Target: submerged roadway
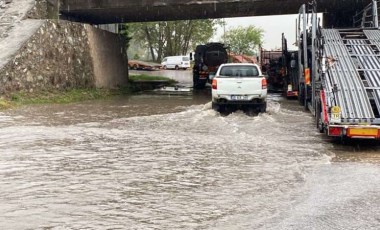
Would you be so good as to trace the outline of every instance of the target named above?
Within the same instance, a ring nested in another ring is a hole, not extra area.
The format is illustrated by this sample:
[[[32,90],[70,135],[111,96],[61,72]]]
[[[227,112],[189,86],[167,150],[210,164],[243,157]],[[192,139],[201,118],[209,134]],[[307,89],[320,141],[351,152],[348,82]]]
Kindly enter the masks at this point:
[[[380,164],[379,145],[372,143],[342,145],[324,138],[313,125],[313,118],[294,101],[288,101],[275,94],[269,97],[268,113],[250,117],[240,111],[224,117],[211,109],[209,89],[187,95],[177,96],[162,94],[145,93],[99,101],[93,101],[64,105],[47,105],[27,106],[0,112],[0,221],[2,229],[222,229],[354,229],[370,230],[380,229]],[[178,80],[185,85],[191,83],[191,71],[165,71],[152,73],[168,76]]]

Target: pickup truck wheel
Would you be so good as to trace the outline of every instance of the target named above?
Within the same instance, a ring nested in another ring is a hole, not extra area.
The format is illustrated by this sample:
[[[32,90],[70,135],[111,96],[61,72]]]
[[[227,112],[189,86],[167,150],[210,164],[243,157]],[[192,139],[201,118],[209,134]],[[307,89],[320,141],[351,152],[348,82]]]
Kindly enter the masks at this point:
[[[260,106],[260,111],[261,113],[265,113],[267,108],[267,102],[266,102]]]
[[[226,111],[226,109],[225,105],[220,105],[213,102],[212,103],[212,109],[220,113],[222,113]]]
[[[166,64],[165,66],[164,64],[163,69],[166,70],[167,68]]]
[[[254,116],[258,114],[259,113],[258,109],[252,106],[248,106],[244,111],[248,116]]]
[[[176,65],[175,68],[175,70],[179,70],[179,66]]]
[[[216,111],[218,111],[219,107],[219,105],[213,102],[212,103],[212,109]]]
[[[219,105],[217,111],[221,113],[223,113],[227,111],[227,109],[225,105]]]

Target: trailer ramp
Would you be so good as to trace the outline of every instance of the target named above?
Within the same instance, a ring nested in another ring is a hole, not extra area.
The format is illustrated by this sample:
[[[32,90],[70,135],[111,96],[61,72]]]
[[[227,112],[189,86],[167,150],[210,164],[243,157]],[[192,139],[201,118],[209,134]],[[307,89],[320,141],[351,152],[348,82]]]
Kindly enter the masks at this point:
[[[329,107],[335,106],[339,106],[341,110],[342,123],[347,124],[380,124],[380,31],[376,30],[349,30],[323,29],[322,34],[324,41],[324,53],[327,60],[327,64],[328,68],[322,83],[324,87],[326,95],[326,102]]]

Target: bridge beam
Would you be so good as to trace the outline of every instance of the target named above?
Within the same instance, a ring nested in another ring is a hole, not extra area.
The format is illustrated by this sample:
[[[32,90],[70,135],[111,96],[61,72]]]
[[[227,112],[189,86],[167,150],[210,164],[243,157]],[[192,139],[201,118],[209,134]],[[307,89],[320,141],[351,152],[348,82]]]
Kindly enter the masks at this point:
[[[102,24],[126,22],[160,21],[196,19],[214,18],[275,15],[292,14],[297,14],[300,6],[308,0],[55,0],[60,2],[60,13],[80,21],[95,24]],[[362,9],[365,5],[370,3],[372,0],[348,0],[344,1],[338,0],[318,0],[318,8],[321,12],[328,13],[340,12],[345,15],[350,19],[357,9]]]

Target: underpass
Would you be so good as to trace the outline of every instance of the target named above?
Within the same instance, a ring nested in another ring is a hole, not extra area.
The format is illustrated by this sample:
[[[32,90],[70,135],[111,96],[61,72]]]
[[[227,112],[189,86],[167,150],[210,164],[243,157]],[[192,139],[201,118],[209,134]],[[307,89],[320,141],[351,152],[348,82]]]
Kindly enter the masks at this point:
[[[275,93],[268,98],[268,113],[250,117],[240,111],[224,117],[211,109],[209,89],[189,95],[157,95],[150,92],[98,101],[90,101],[65,105],[44,105],[26,106],[0,112],[0,224],[5,229],[223,229],[378,229],[380,212],[379,195],[379,146],[375,143],[341,145],[325,138],[317,132],[313,124],[313,118],[299,106],[297,101],[287,101]],[[185,85],[191,82],[191,71],[173,71],[149,72],[170,77]]]

